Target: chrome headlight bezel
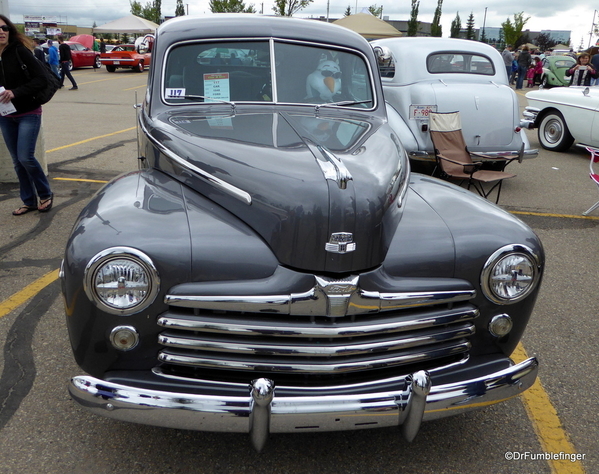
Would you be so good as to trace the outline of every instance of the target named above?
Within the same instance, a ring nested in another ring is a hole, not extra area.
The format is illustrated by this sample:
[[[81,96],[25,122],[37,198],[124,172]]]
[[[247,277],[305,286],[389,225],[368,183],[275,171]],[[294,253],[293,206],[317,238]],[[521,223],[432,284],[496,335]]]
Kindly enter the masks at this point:
[[[491,255],[486,262],[481,273],[481,278],[480,282],[483,293],[487,299],[497,304],[504,305],[513,304],[518,302],[530,295],[537,286],[539,282],[541,274],[541,262],[539,256],[531,249],[524,245],[511,244],[500,248]],[[498,291],[497,285],[498,277],[496,273],[499,265],[505,263],[506,259],[514,257],[527,267],[530,274],[521,280],[513,279],[511,281],[517,284],[510,289],[515,290],[515,294],[510,296],[503,292]],[[530,280],[525,284],[521,284],[527,280]],[[522,286],[522,288],[514,288]]]
[[[138,313],[146,308],[153,303],[160,289],[160,280],[158,272],[152,260],[144,253],[136,249],[128,247],[113,247],[104,250],[95,255],[88,263],[84,272],[84,290],[89,299],[100,309],[110,314],[125,316]],[[109,303],[99,294],[95,284],[98,272],[107,265],[118,260],[126,260],[139,266],[146,275],[148,285],[144,296],[136,304],[123,308]]]

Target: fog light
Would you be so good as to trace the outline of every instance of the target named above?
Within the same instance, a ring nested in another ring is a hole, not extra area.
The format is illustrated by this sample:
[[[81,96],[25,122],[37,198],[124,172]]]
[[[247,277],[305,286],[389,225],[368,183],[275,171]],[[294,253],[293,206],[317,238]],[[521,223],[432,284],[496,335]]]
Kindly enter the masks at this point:
[[[111,332],[110,336],[110,340],[112,344],[117,350],[124,351],[128,351],[136,347],[139,341],[139,336],[137,332],[134,327],[130,326],[116,326]]]
[[[513,324],[511,318],[506,314],[501,314],[493,317],[489,324],[489,330],[492,335],[498,337],[502,337],[506,335],[512,330]]]

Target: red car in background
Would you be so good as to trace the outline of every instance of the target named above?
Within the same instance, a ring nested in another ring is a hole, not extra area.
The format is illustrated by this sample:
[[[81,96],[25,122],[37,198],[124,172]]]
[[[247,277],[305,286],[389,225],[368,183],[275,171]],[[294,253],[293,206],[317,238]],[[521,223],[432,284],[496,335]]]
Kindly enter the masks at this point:
[[[118,68],[129,68],[139,72],[143,72],[145,68],[150,66],[151,60],[151,53],[146,53],[142,54],[137,52],[135,44],[123,44],[115,47],[109,52],[102,54],[100,60],[105,65],[107,72],[114,72]]]
[[[100,60],[100,52],[86,47],[81,43],[69,41],[64,42],[70,47],[71,51],[72,60],[69,66],[69,70],[77,68],[87,67],[100,68],[102,64]],[[44,51],[47,55],[47,42],[42,45]],[[55,45],[58,49],[59,44],[55,41]]]

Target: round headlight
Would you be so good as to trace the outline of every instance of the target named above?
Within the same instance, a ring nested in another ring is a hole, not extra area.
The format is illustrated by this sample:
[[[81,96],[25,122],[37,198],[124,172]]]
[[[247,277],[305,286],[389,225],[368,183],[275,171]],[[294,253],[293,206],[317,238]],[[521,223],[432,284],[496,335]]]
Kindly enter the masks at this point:
[[[102,251],[92,258],[85,269],[85,291],[90,300],[103,310],[111,314],[124,315],[134,314],[144,309],[152,303],[159,291],[159,279],[157,271],[149,257],[136,249],[125,247],[116,247]]]
[[[519,245],[509,245],[497,250],[487,261],[483,269],[481,277],[481,285],[483,292],[488,299],[498,304],[509,304],[517,302],[528,296],[538,283],[540,276],[540,265],[539,260],[532,250],[525,246]]]

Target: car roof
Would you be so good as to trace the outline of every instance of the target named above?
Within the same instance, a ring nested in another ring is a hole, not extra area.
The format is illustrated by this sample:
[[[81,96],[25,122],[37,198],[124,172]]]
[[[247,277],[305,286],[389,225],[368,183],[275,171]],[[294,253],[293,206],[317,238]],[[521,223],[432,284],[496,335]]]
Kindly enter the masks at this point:
[[[507,80],[501,72],[505,70],[505,64],[501,55],[495,48],[485,43],[463,39],[430,37],[403,37],[399,38],[388,38],[371,41],[372,46],[386,46],[392,51],[397,67],[402,68],[402,74],[394,77],[391,82],[411,83],[426,80],[456,80],[470,82],[480,82],[485,80],[503,83],[507,84]],[[426,61],[428,56],[436,52],[465,52],[487,56],[493,63],[496,73],[493,77],[474,74],[446,73],[432,74],[427,70]]]
[[[315,20],[265,16],[250,14],[228,14],[220,13],[209,15],[176,17],[161,24],[156,33],[158,53],[163,53],[168,46],[174,42],[199,39],[226,38],[255,38],[274,37],[326,43],[358,49],[365,51],[369,49],[368,42],[357,33],[344,27]]]

